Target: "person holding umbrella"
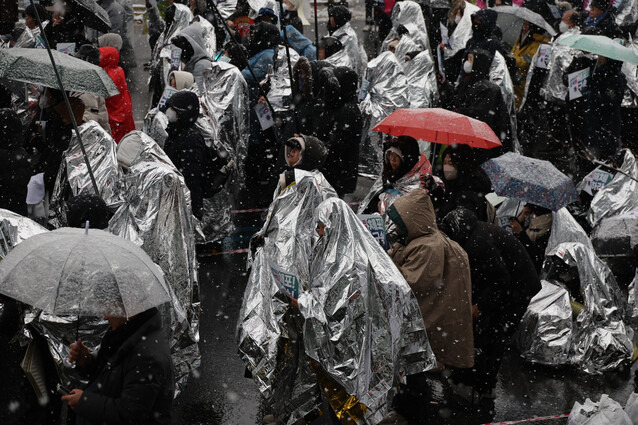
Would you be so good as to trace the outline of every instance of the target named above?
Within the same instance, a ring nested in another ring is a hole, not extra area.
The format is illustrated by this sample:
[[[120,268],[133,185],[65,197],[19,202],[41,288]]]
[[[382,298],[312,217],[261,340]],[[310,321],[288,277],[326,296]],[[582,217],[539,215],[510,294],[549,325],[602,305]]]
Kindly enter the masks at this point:
[[[527,75],[532,59],[538,50],[541,44],[548,44],[549,38],[544,34],[544,30],[538,26],[526,20],[524,20],[521,32],[513,47],[511,52],[512,56],[516,61],[516,67],[517,73],[514,79],[515,84],[516,104],[516,108],[518,109],[522,101],[524,95]]]
[[[84,23],[80,20],[79,16],[75,13],[71,3],[63,0],[55,0],[52,6],[45,7],[47,11],[51,12],[51,23],[44,28],[45,35],[51,48],[55,49],[58,43],[75,43],[76,48],[84,44],[88,43],[84,33]]]

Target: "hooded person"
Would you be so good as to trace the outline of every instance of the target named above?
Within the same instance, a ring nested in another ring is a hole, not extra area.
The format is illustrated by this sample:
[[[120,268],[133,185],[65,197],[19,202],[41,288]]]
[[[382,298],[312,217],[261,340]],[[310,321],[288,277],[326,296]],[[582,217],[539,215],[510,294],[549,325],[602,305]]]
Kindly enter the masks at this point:
[[[510,125],[508,113],[501,90],[489,77],[490,69],[493,57],[487,50],[481,49],[466,50],[463,67],[465,76],[461,80],[454,94],[451,105],[447,105],[448,109],[455,110],[461,114],[477,119],[488,124],[503,143],[509,139]],[[496,152],[489,152],[495,154],[500,151],[496,148]]]
[[[523,99],[528,71],[529,71],[532,59],[536,54],[541,44],[547,44],[550,40],[545,34],[543,29],[528,21],[524,21],[521,32],[514,45],[511,52],[512,57],[516,60],[517,77],[513,79],[519,82],[515,85],[516,101],[516,105],[517,111]]]
[[[293,67],[293,88],[295,88],[291,101],[294,106],[299,127],[297,130],[305,134],[313,134],[319,113],[318,106],[318,99],[320,95],[321,89],[319,81],[319,75],[322,69],[332,68],[332,65],[325,61],[311,61],[302,55]]]
[[[279,176],[279,188],[283,190],[295,182],[295,178],[294,169],[299,169],[309,171],[321,170],[326,160],[328,154],[328,150],[322,141],[315,137],[310,135],[305,135],[301,134],[289,139],[284,143],[283,148],[285,162],[288,169]]]
[[[31,177],[31,164],[27,157],[27,153],[23,146],[24,140],[22,124],[16,112],[11,109],[3,108],[0,112],[0,208],[9,210],[26,217],[28,213],[26,202],[29,182]]]
[[[88,93],[74,93],[73,95],[80,98],[84,102],[85,110],[83,118],[83,122],[87,122],[92,120],[97,122],[103,128],[111,135],[111,129],[109,123],[109,118],[105,98],[96,94]],[[99,49],[91,45],[83,45],[74,56],[78,58],[97,66],[100,66],[100,53]]]
[[[119,58],[119,53],[115,48],[111,47],[99,47],[100,55],[100,66],[104,69],[115,84],[119,91],[118,95],[112,96],[106,99],[106,106],[109,117],[109,124],[111,128],[112,135],[116,143],[120,141],[122,137],[131,131],[135,130],[135,125],[132,110],[132,103],[125,76],[123,69],[118,66]]]
[[[166,113],[169,123],[167,129],[168,137],[164,146],[164,150],[175,166],[184,177],[187,186],[191,193],[191,197],[193,213],[198,219],[202,218],[202,212],[207,154],[207,147],[203,137],[195,126],[199,113],[200,104],[199,99],[195,93],[187,91],[180,91],[172,96],[167,102],[167,109]]]
[[[533,263],[524,247],[513,234],[498,226],[479,221],[475,214],[467,209],[461,208],[453,211],[444,218],[440,228],[451,239],[460,245],[467,254],[471,271],[473,316],[475,322],[474,341],[477,353],[473,370],[457,371],[451,376],[454,382],[470,386],[488,402],[492,399],[497,380],[498,371],[503,355],[508,348],[510,338],[515,332],[532,297],[541,289],[540,282]]]
[[[255,23],[264,22],[276,25],[278,24],[278,18],[273,9],[268,7],[263,7],[259,9],[259,10],[255,19]]]
[[[362,74],[367,63],[367,56],[359,43],[357,35],[350,23],[352,17],[351,13],[346,6],[340,5],[329,7],[328,12],[329,16],[328,29],[329,35],[338,39],[343,46],[343,50],[352,61],[353,68],[359,75]]]
[[[194,79],[193,75],[189,72],[183,71],[171,71],[168,77],[168,81],[170,86],[179,91],[183,90],[188,89],[194,84]]]
[[[204,93],[204,87],[203,82],[204,78],[203,74],[205,70],[211,67],[212,61],[206,49],[203,34],[202,26],[199,22],[195,22],[180,31],[179,34],[172,39],[172,44],[182,50],[181,59],[186,65],[184,70],[192,74],[196,84],[200,93]]]
[[[121,52],[123,45],[123,39],[119,34],[115,33],[109,33],[101,35],[98,39],[98,43],[99,47],[111,47],[115,48],[119,52]]]
[[[391,185],[396,182],[402,177],[412,170],[419,160],[420,153],[417,140],[409,136],[400,136],[395,139],[390,141],[387,145],[384,151],[384,159],[382,176],[384,185]]]
[[[433,207],[428,194],[425,189],[417,189],[397,199],[387,210],[388,216],[396,226],[403,239],[392,247],[388,253],[405,278],[417,297],[432,349],[440,366],[447,366],[455,368],[471,368],[474,363],[470,266],[467,255],[459,245],[450,239],[438,229]]]
[[[622,38],[623,34],[615,20],[615,16],[611,6],[611,2],[604,0],[592,0],[590,3],[589,17],[585,21],[585,26],[589,26],[597,28],[600,30],[602,35],[612,38]]]
[[[359,149],[363,125],[363,118],[357,102],[357,95],[358,77],[355,71],[347,67],[338,67],[321,70],[319,79],[326,81],[321,98],[321,106],[319,116],[320,125],[316,125],[314,134],[325,143],[329,151],[323,169],[324,175],[341,197],[356,190],[358,173]]]

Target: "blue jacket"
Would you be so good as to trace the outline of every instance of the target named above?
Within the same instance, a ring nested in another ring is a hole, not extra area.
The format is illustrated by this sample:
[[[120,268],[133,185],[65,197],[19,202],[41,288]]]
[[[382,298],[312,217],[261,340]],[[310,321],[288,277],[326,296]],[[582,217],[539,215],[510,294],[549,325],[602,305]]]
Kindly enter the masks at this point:
[[[288,25],[285,29],[289,44],[299,55],[304,56],[310,61],[314,61],[317,57],[316,52],[316,47],[313,45],[311,40],[306,37],[301,33],[294,27],[292,25]],[[285,40],[283,29],[281,35],[282,40]]]

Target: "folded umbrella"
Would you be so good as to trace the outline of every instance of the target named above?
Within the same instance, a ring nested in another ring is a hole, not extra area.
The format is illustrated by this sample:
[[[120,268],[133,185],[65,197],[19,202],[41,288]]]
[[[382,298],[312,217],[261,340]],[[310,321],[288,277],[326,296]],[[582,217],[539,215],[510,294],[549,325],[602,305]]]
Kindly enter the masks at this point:
[[[497,195],[516,199],[556,211],[567,205],[578,200],[579,198],[572,180],[557,169],[554,165],[547,161],[527,157],[510,152],[498,157],[487,161],[481,165],[491,179],[492,186]]]
[[[428,108],[424,109],[399,109],[389,115],[372,130],[396,136],[410,136],[418,140],[447,145],[458,144],[466,144],[472,147],[488,149],[501,146],[500,140],[489,126],[483,122],[454,112],[439,108]]]
[[[17,245],[0,264],[0,293],[4,295],[56,315],[72,315],[129,317],[170,301],[170,290],[165,283],[162,271],[141,248],[129,241],[104,231],[91,229],[62,228],[54,231],[35,235]]]
[[[529,22],[545,30],[552,36],[556,35],[555,29],[539,14],[529,9],[524,7],[512,6],[499,6],[492,9],[498,13],[501,13],[513,15],[521,19]]]
[[[558,43],[583,51],[592,53],[615,60],[629,63],[634,65],[638,65],[638,55],[631,49],[620,44],[605,36],[599,35],[590,35],[574,34],[558,41]]]
[[[46,49],[11,48],[13,49],[0,49],[0,78],[25,82],[52,88],[59,89],[59,85],[49,56]],[[112,80],[102,68],[72,56],[55,51],[51,51],[57,67],[65,90],[69,91],[93,93],[106,98],[120,93]]]

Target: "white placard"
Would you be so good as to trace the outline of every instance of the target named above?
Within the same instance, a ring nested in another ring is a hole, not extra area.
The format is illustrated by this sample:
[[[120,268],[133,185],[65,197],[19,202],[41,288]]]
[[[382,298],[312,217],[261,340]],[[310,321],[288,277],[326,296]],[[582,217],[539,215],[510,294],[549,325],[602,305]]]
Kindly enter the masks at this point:
[[[173,45],[171,47],[171,67],[170,65],[171,70],[180,70],[181,68],[181,63],[182,49],[179,48]]]
[[[587,90],[588,82],[591,72],[589,68],[582,69],[584,70],[577,71],[568,75],[568,80],[569,100],[573,100],[581,97],[585,94]]]
[[[170,86],[166,86],[166,87],[158,104],[158,108],[159,110],[163,110],[163,108],[170,97],[171,97],[176,93],[179,91]]]
[[[593,192],[597,191],[607,185],[613,179],[613,175],[610,173],[601,169],[602,168],[598,167],[585,177],[583,191],[593,196]]]
[[[551,46],[547,44],[541,44],[537,52],[536,57],[536,67],[543,69],[548,69],[549,67],[550,56],[551,50]]]
[[[275,124],[273,116],[267,103],[258,103],[254,108],[260,123],[262,130],[265,130],[271,127]]]
[[[76,44],[74,42],[72,43],[57,43],[56,48],[56,50],[62,53],[72,55],[75,53]]]
[[[385,250],[387,247],[387,242],[385,224],[382,216],[378,214],[359,214],[358,217],[362,221],[364,225],[372,235],[380,244]]]

